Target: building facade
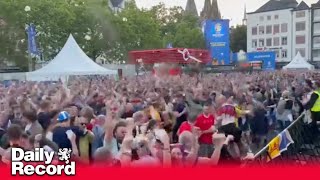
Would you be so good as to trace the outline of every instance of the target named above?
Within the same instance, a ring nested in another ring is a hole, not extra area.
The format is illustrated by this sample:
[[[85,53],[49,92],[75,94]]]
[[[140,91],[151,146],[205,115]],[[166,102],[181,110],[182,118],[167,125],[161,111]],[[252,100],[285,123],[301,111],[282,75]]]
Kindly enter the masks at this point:
[[[311,57],[313,61],[320,61],[320,1],[319,1],[316,3],[311,5],[311,47],[312,45]]]
[[[276,62],[290,62],[298,52],[307,60],[311,60],[311,30],[310,32],[311,24],[311,10],[307,4],[303,1],[299,4],[294,0],[271,0],[255,11],[247,14],[247,52],[264,51],[275,51],[276,55]]]

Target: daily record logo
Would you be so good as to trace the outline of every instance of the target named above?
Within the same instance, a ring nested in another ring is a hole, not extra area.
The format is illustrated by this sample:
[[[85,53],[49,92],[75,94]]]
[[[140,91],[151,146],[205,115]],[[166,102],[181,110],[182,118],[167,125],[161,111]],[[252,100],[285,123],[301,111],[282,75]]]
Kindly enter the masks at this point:
[[[35,151],[25,151],[20,148],[12,148],[11,153],[12,160],[11,171],[11,175],[40,175],[38,176],[46,175],[63,175],[61,174],[70,175],[75,175],[76,167],[75,162],[70,162],[71,154],[71,149],[64,148],[59,150],[57,154],[59,159],[62,163],[61,164],[53,163],[55,158],[55,152],[51,151],[46,151],[45,148],[36,148]]]

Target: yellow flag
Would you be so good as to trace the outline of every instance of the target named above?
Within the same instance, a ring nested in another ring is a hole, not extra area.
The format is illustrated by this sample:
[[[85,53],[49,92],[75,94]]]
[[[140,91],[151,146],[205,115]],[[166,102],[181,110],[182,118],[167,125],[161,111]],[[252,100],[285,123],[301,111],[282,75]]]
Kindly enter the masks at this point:
[[[152,118],[153,119],[157,121],[161,121],[160,115],[158,111],[157,112],[153,106],[151,106],[150,109],[150,114]]]
[[[268,162],[273,159],[277,157],[281,154],[280,149],[281,138],[279,135],[273,139],[269,144],[268,148],[268,152],[269,156],[268,155],[267,162]]]

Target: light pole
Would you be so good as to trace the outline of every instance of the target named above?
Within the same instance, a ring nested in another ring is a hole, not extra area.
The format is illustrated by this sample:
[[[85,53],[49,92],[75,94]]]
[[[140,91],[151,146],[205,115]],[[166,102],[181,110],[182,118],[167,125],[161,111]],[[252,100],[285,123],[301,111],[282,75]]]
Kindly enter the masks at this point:
[[[32,67],[32,60],[31,53],[32,52],[28,51],[28,71],[31,72],[33,68]],[[27,23],[28,23],[27,25],[28,29],[30,25],[29,22],[29,16],[28,12],[32,11],[31,10],[31,7],[29,6],[25,6],[24,11],[26,12],[27,18]]]

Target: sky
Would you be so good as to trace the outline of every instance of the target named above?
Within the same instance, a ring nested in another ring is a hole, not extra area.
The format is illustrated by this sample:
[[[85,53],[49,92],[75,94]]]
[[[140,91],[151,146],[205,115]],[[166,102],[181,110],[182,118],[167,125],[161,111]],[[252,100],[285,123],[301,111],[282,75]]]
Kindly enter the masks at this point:
[[[224,19],[230,19],[231,21],[230,20],[231,25],[241,24],[243,17],[245,4],[248,12],[252,12],[256,10],[268,1],[269,0],[218,0],[218,5],[222,15]],[[182,6],[184,9],[188,0],[136,0],[137,5],[138,7],[149,8],[162,2],[167,6],[169,7],[174,6]],[[199,15],[204,5],[204,0],[195,0],[198,11]],[[319,0],[304,0],[309,6],[312,4],[317,2]],[[296,0],[300,3],[302,1],[300,0]]]

